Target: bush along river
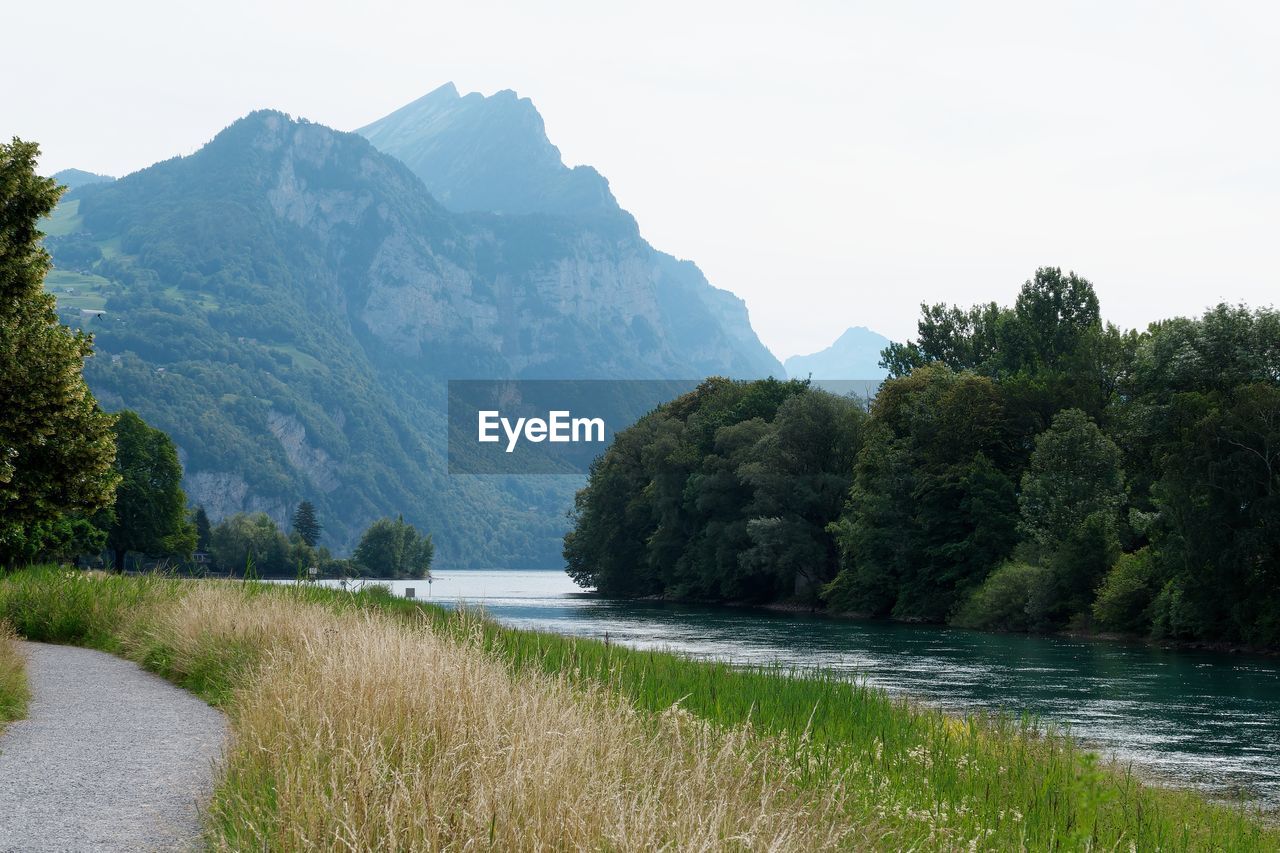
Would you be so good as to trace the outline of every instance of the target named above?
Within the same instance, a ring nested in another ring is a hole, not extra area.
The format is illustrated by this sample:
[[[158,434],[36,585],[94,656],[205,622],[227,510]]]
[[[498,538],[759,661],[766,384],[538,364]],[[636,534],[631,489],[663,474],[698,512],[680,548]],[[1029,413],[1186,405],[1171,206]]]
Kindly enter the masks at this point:
[[[1197,787],[1213,798],[1248,799],[1272,812],[1280,809],[1280,658],[1184,649],[1164,649],[1147,644],[1052,636],[994,634],[941,627],[840,619],[747,609],[604,599],[583,592],[561,571],[440,571],[431,580],[391,582],[397,594],[412,586],[416,597],[450,607],[463,602],[510,626],[609,640],[638,648],[656,648],[733,662],[838,672],[954,712],[1003,711],[1036,715],[1043,723],[1064,728],[1105,755],[1133,765],[1136,772],[1161,783]]]

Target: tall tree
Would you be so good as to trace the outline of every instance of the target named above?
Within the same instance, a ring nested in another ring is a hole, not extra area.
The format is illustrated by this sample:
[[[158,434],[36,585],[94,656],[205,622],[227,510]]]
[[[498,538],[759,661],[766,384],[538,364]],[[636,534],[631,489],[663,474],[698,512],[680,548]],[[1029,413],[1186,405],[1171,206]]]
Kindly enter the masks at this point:
[[[123,571],[127,552],[134,551],[155,555],[187,556],[196,545],[196,529],[187,516],[185,495],[181,487],[182,469],[172,440],[162,431],[149,426],[134,412],[126,410],[119,413],[115,429],[117,444],[115,465],[121,479],[116,495],[114,523],[108,532],[107,545],[114,551],[116,571]]]
[[[87,514],[110,504],[118,478],[112,467],[114,448],[110,416],[102,412],[82,377],[83,360],[92,354],[92,336],[73,331],[57,322],[54,297],[42,289],[51,260],[40,244],[39,220],[53,211],[62,190],[53,181],[35,174],[38,146],[15,138],[10,144],[0,144],[0,562],[10,563],[43,549],[40,530],[53,530],[64,513]]]
[[[1049,587],[1042,591],[1044,618],[1050,622],[1061,621],[1063,617],[1087,615],[1095,591],[1119,554],[1118,529],[1121,509],[1126,499],[1120,449],[1079,409],[1065,409],[1055,416],[1049,429],[1035,439],[1035,449],[1021,483],[1019,528],[1025,554],[1048,569]]]
[[[223,520],[212,529],[211,548],[213,559],[220,569],[233,573],[243,571],[246,575],[255,574],[259,576],[288,576],[296,570],[290,566],[290,543],[273,519],[264,513],[238,513]]]
[[[210,547],[211,543],[212,526],[203,505],[198,505],[193,514],[193,522],[195,526],[196,534],[196,549],[202,551],[208,551]]]
[[[293,531],[298,534],[306,545],[314,548],[324,527],[318,520],[314,505],[309,500],[303,500],[296,508],[291,521]]]
[[[434,546],[430,534],[421,536],[414,526],[405,522],[401,516],[396,519],[385,518],[374,521],[365,532],[353,556],[353,560],[374,576],[385,578],[427,578],[434,553]]]
[[[937,364],[918,368],[909,375],[886,382],[873,404],[847,508],[835,525],[845,567],[828,592],[828,601],[834,608],[938,622],[1011,551],[1015,543],[1016,495],[1009,472],[1013,455],[1006,405],[1000,387],[990,379]]]

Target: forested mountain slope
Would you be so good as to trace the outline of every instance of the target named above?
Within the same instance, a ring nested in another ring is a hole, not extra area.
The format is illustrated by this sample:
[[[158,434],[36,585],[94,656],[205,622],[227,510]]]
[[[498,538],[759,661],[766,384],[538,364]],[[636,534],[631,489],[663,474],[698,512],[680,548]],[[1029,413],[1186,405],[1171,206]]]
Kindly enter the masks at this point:
[[[621,234],[573,232],[555,217],[456,214],[439,205],[409,168],[356,136],[263,110],[236,122],[194,155],[162,162],[113,183],[81,187],[68,195],[46,229],[56,268],[49,280],[65,320],[95,332],[98,349],[85,374],[106,408],[130,407],[173,436],[183,456],[188,494],[216,519],[239,510],[264,510],[281,521],[303,497],[315,501],[327,526],[327,542],[341,549],[375,516],[403,512],[407,520],[436,534],[441,565],[553,565],[559,563],[559,534],[572,483],[547,477],[518,481],[447,476],[444,455],[444,380],[463,377],[688,377],[710,372],[753,376],[755,363],[707,311],[699,316],[632,248],[633,223],[620,222]]]

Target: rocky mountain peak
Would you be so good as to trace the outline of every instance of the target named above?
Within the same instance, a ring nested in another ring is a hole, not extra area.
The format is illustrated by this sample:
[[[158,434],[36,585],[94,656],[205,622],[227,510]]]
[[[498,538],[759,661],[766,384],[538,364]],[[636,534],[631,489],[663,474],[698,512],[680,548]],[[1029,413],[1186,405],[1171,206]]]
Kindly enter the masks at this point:
[[[539,213],[576,216],[623,215],[603,176],[590,167],[567,168],[558,149],[548,138],[543,119],[530,99],[508,89],[487,96],[474,92],[462,96],[450,82],[357,131],[381,150],[405,162],[447,208],[461,212],[483,211],[507,214]]]

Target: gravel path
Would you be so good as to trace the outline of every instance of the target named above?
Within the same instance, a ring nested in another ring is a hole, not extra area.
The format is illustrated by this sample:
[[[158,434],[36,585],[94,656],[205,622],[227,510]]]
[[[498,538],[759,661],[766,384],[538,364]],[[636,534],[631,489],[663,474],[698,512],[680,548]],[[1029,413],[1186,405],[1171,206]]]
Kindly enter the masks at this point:
[[[73,647],[23,642],[32,697],[27,719],[11,723],[0,739],[0,851],[144,851],[193,849],[200,844],[199,806],[206,802],[211,788],[215,760],[220,756],[227,732],[224,716],[190,693],[173,686],[132,663],[101,652]]]

